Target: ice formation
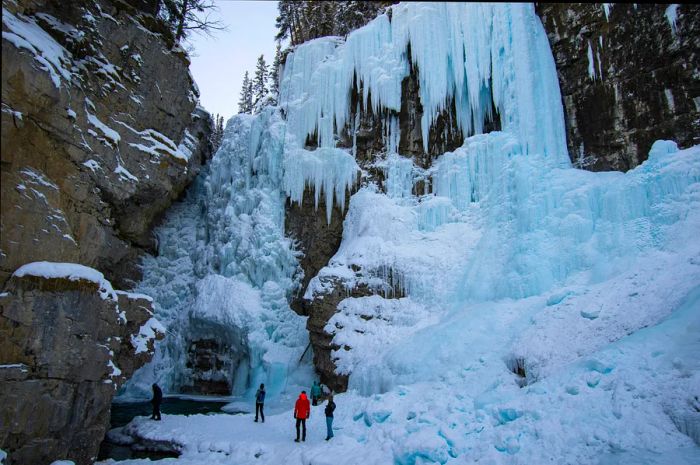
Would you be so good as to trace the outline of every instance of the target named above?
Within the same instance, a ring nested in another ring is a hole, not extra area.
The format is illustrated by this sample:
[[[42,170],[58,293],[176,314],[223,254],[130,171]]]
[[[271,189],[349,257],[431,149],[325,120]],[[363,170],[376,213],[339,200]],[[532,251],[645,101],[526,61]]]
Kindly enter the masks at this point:
[[[465,136],[482,132],[484,121],[489,117],[493,104],[500,115],[503,130],[516,135],[521,142],[524,152],[540,154],[555,164],[568,165],[561,101],[555,65],[542,24],[530,4],[500,4],[407,2],[393,7],[391,21],[387,15],[381,15],[365,27],[351,33],[345,42],[333,37],[317,39],[297,48],[287,59],[280,86],[280,105],[286,111],[289,130],[300,142],[317,133],[319,145],[333,148],[337,131],[345,126],[350,115],[350,95],[354,76],[362,85],[364,106],[378,113],[383,109],[399,111],[401,103],[401,83],[408,74],[410,64],[418,68],[421,102],[425,111],[420,124],[425,135],[434,119],[455,98],[458,124]]]
[[[144,279],[137,290],[154,297],[157,318],[164,324],[168,332],[166,340],[158,345],[154,361],[136,373],[121,398],[148,396],[151,382],[158,381],[168,392],[175,393],[192,384],[192,368],[187,366],[188,345],[201,339],[216,339],[229,349],[226,370],[204,376],[223,377],[232,384],[232,395],[241,396],[266,381],[270,397],[274,397],[282,392],[295,372],[308,370],[308,365],[296,366],[308,340],[304,327],[304,320],[289,309],[286,299],[295,286],[296,256],[290,239],[284,237],[284,210],[286,194],[283,188],[284,155],[280,138],[284,136],[283,125],[278,113],[268,109],[256,118],[244,115],[237,116],[228,123],[223,144],[207,171],[197,182],[184,202],[174,207],[167,222],[158,230],[159,256],[147,258],[144,263]]]
[[[572,168],[566,151],[563,116],[556,72],[544,31],[531,5],[407,3],[398,5],[346,38],[321,38],[297,47],[287,59],[281,82],[280,108],[232,118],[209,171],[159,231],[159,257],[146,260],[141,290],[154,296],[158,315],[171,333],[151,366],[138,375],[132,390],[158,379],[173,389],[189,376],[184,361],[185,339],[194,335],[219,334],[237,350],[234,393],[251,396],[254,383],[267,382],[276,396],[293,377],[305,342],[304,319],[291,312],[284,297],[296,286],[296,253],[284,233],[284,202],[301,200],[307,188],[327,205],[342,202],[363,168],[354,159],[356,148],[337,148],[338,133],[349,123],[352,86],[361,82],[363,106],[386,119],[385,152],[372,163],[386,175],[383,187],[365,180],[349,199],[340,249],[307,287],[305,298],[321,298],[329,290],[327,277],[336,277],[349,289],[365,283],[376,295],[344,298],[326,328],[341,349],[333,353],[338,372],[349,374],[349,392],[336,397],[339,433],[329,445],[313,438],[301,449],[289,442],[290,411],[270,416],[266,431],[250,430],[250,417],[165,417],[162,425],[136,420],[124,431],[145,440],[175,443],[183,454],[177,463],[328,463],[329,457],[341,464],[489,463],[698,463],[700,270],[700,146],[680,150],[672,141],[656,141],[645,163],[626,173],[595,173]],[[436,158],[426,170],[398,152],[401,83],[414,65],[418,70],[424,133],[453,98],[465,144]],[[499,115],[502,130],[481,134],[493,105]],[[319,147],[312,151],[304,143],[315,136]],[[591,50],[591,76],[597,75]]]

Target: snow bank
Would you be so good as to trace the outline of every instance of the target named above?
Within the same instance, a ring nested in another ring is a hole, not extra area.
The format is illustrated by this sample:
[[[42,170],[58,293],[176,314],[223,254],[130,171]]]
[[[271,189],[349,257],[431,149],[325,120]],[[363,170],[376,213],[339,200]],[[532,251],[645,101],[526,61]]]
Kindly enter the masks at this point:
[[[84,280],[92,282],[99,286],[99,292],[102,298],[117,301],[117,295],[110,282],[106,279],[102,273],[94,269],[83,265],[72,263],[61,263],[40,261],[26,264],[17,269],[12,275],[17,277],[32,276],[48,279],[67,279],[73,281]]]
[[[158,333],[165,334],[166,330],[164,326],[155,318],[151,318],[139,328],[139,333],[131,336],[131,342],[136,354],[147,352],[149,351],[148,342],[156,339]]]

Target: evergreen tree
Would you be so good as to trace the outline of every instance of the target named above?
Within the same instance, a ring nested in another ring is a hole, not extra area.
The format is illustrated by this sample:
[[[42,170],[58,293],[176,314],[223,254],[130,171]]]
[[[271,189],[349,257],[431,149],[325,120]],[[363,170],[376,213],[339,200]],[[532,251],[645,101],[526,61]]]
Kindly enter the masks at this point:
[[[253,92],[252,83],[249,77],[248,71],[246,71],[244,77],[239,101],[238,106],[239,113],[252,113],[253,105]]]
[[[260,55],[257,62],[255,74],[252,86],[253,90],[253,107],[256,107],[261,102],[262,102],[268,91],[267,89],[268,69],[263,55]]]
[[[279,81],[280,77],[279,74],[281,63],[281,44],[278,40],[276,47],[276,49],[271,71],[270,72],[270,90],[276,98],[279,94]]]
[[[279,15],[276,21],[278,32],[276,39],[281,40],[289,38],[292,46],[296,45],[315,38],[331,35],[345,35],[358,28],[375,18],[384,7],[395,2],[389,1],[355,0],[339,2],[331,2],[315,0],[294,1],[290,0],[281,0],[278,4]]]
[[[299,20],[301,16],[300,11],[303,6],[304,2],[289,0],[279,0],[278,5],[279,15],[276,20],[276,25],[278,32],[276,39],[280,41],[289,38],[292,45],[296,45],[305,41],[304,37],[301,34],[301,30]]]
[[[334,34],[343,36],[363,26],[376,17],[382,9],[382,2],[373,1],[352,0],[343,2],[336,2],[336,8],[334,20],[335,26]]]
[[[217,136],[217,132],[216,123],[218,115],[214,116],[213,118],[211,114],[210,113],[208,117],[209,121],[209,127],[211,128],[210,141],[214,152],[215,152],[217,148],[216,144]]]
[[[215,153],[219,148],[223,138],[223,121],[224,119],[222,115],[216,114],[213,119],[210,118],[210,123],[212,127],[211,141],[213,150]]]

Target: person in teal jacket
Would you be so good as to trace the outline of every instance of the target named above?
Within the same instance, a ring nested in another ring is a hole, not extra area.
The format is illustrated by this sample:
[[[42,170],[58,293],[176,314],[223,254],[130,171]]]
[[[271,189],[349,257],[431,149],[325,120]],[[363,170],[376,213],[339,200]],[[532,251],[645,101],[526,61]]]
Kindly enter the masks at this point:
[[[320,386],[317,381],[314,381],[311,391],[312,405],[315,406],[317,405],[322,393],[322,390]]]

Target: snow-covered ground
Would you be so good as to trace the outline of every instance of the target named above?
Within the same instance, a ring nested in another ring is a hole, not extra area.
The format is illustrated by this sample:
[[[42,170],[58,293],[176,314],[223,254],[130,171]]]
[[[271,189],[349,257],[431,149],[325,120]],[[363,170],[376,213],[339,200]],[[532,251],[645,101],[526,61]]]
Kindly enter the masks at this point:
[[[431,344],[443,347],[428,354],[432,359],[461,358],[449,371],[435,374],[439,379],[402,385],[384,394],[364,397],[352,392],[336,396],[335,438],[326,443],[322,405],[312,409],[306,443],[293,443],[295,433],[291,410],[266,417],[266,423],[254,423],[251,415],[204,415],[188,416],[164,415],[162,423],[139,417],[127,426],[125,432],[145,439],[164,443],[182,452],[181,458],[162,461],[181,465],[209,463],[331,465],[353,464],[496,463],[523,464],[543,463],[578,464],[694,464],[700,459],[700,448],[678,429],[698,438],[700,363],[696,354],[700,353],[700,286],[689,292],[675,311],[661,323],[638,331],[575,361],[564,364],[543,379],[520,388],[500,357],[507,344],[502,335],[512,333],[513,323],[523,319],[522,308],[540,306],[536,299],[517,305],[502,303],[475,317],[443,322],[441,333],[455,336],[470,348],[454,346],[454,340],[448,338]],[[146,460],[132,460],[118,463],[133,464],[151,463]],[[602,289],[612,292],[616,283]],[[478,308],[464,310],[475,314]]]

